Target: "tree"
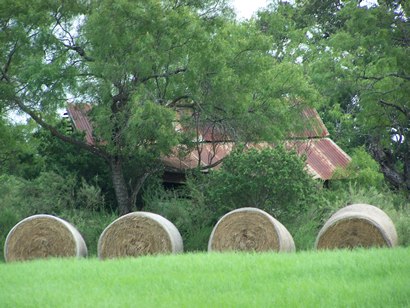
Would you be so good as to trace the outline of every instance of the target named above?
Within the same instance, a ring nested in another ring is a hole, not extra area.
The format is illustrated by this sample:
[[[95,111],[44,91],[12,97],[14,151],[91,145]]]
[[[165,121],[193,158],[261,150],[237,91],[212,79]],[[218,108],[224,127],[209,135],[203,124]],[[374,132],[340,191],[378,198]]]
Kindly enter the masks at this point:
[[[353,152],[355,148],[364,146],[378,163],[386,179],[396,188],[403,188],[410,192],[409,99],[410,80],[409,75],[409,58],[410,26],[408,16],[410,7],[406,1],[379,1],[378,5],[369,6],[361,1],[308,1],[300,0],[294,5],[279,3],[271,6],[270,10],[260,13],[258,22],[264,31],[286,43],[284,49],[277,45],[274,50],[280,50],[283,59],[293,59],[303,65],[306,75],[310,77],[322,95],[321,111],[323,119],[336,142],[344,148]],[[277,28],[277,21],[287,17],[287,28]]]
[[[289,118],[300,105],[291,103],[296,100],[311,103],[315,93],[304,77],[301,68],[287,62],[279,63],[270,54],[271,39],[263,35],[253,23],[238,24],[232,18],[232,13],[223,1],[214,0],[200,1],[161,1],[155,0],[139,1],[123,0],[69,1],[14,1],[11,5],[3,0],[0,21],[1,103],[27,113],[37,123],[56,137],[103,159],[109,167],[120,214],[131,211],[140,190],[146,179],[159,169],[161,156],[167,154],[185,139],[173,128],[176,121],[182,121],[184,126],[193,128],[204,123],[210,124],[225,132],[235,140],[254,140],[279,138],[290,126]],[[94,126],[94,143],[88,143],[83,139],[59,129],[54,116],[57,109],[64,106],[69,97],[74,103],[87,102],[93,106],[90,116]],[[185,108],[187,116],[178,118],[175,111]]]
[[[333,92],[329,97],[340,106],[339,120],[344,118],[344,129],[340,133],[349,138],[349,142],[355,141],[357,145],[364,144],[378,163],[387,180],[396,188],[403,188],[410,192],[410,144],[409,135],[410,111],[409,107],[410,75],[409,58],[410,54],[409,35],[410,25],[406,16],[406,6],[398,7],[398,3],[393,0],[374,7],[362,7],[353,2],[346,3],[336,14],[343,23],[338,30],[321,43],[328,48],[322,54],[309,64],[316,79],[326,93]],[[346,127],[352,134],[346,134]]]

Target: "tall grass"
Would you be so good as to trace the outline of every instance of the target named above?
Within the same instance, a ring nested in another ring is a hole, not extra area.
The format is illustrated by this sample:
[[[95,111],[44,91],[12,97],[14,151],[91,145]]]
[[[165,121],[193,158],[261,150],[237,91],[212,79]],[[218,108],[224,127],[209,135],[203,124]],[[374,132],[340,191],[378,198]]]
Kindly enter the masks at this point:
[[[273,253],[253,254],[228,253],[224,254],[186,254],[175,256],[161,256],[101,261],[94,259],[83,260],[57,259],[20,263],[0,264],[0,306],[5,307],[406,307],[410,306],[410,248],[384,249],[299,252],[295,254],[277,254]]]

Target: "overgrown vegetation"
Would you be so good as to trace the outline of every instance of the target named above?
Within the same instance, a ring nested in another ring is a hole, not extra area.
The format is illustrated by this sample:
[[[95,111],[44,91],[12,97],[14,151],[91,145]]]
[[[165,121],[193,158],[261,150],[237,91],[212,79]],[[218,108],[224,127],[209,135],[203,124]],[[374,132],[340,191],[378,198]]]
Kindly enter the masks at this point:
[[[273,149],[238,151],[227,158],[221,168],[208,174],[192,174],[189,178],[186,186],[180,189],[167,191],[158,187],[150,189],[145,196],[146,210],[161,214],[176,224],[182,234],[186,250],[205,250],[213,227],[221,216],[234,209],[249,206],[261,208],[269,213],[283,223],[294,237],[297,249],[308,250],[313,248],[316,236],[328,218],[339,209],[347,205],[357,203],[366,203],[380,207],[392,218],[397,228],[400,244],[406,246],[410,244],[410,212],[406,196],[391,191],[384,185],[378,182],[382,176],[379,170],[373,170],[375,162],[360,151],[358,155],[353,155],[353,161],[348,170],[350,177],[332,181],[329,188],[321,188],[321,182],[312,180],[305,170],[303,160],[294,153],[286,151],[279,146]],[[376,180],[378,185],[372,186]]]
[[[2,247],[8,231],[20,220],[37,213],[55,214],[74,224],[84,236],[91,255],[95,255],[99,233],[118,215],[141,209],[164,215],[182,232],[187,251],[204,250],[213,226],[223,214],[238,207],[253,206],[265,210],[283,223],[294,237],[298,249],[311,249],[318,231],[333,212],[346,205],[359,202],[373,204],[387,212],[396,225],[401,245],[410,246],[410,132],[409,83],[410,1],[379,1],[378,5],[364,6],[361,1],[275,1],[251,20],[238,22],[225,1],[128,1],[54,1],[0,0],[0,93],[0,243]],[[305,172],[303,160],[281,148],[245,151],[238,146],[217,171],[191,170],[187,175],[187,182],[180,188],[165,189],[159,179],[163,170],[159,157],[171,153],[179,143],[181,149],[191,149],[205,141],[198,131],[201,126],[208,126],[237,145],[252,142],[273,142],[281,145],[294,127],[300,128],[294,117],[305,106],[316,107],[335,141],[354,159],[347,169],[337,171],[330,182],[313,181]],[[88,116],[94,123],[93,141],[86,142],[83,132],[73,131],[69,123],[56,114],[68,99],[73,103],[90,103],[93,107]],[[12,123],[8,117],[10,111],[31,117],[26,123]]]
[[[272,148],[266,148],[261,150],[253,149],[238,148],[225,159],[221,169],[213,170],[208,174],[194,173],[189,176],[186,187],[175,191],[147,195],[147,210],[151,210],[160,214],[175,222],[182,232],[185,238],[185,245],[188,250],[195,249],[205,250],[212,229],[220,217],[232,210],[243,207],[254,207],[259,208],[269,213],[285,224],[289,223],[306,212],[316,201],[318,194],[317,183],[306,173],[304,161],[294,153],[279,146]]]
[[[249,206],[261,208],[272,215],[284,224],[293,236],[298,250],[309,250],[313,248],[316,236],[327,219],[339,208],[355,203],[367,203],[380,207],[391,217],[397,228],[400,245],[410,246],[410,213],[406,196],[389,190],[386,185],[375,185],[375,179],[380,180],[381,172],[374,170],[374,162],[360,151],[358,155],[353,155],[352,167],[347,168],[351,178],[332,181],[329,188],[322,188],[321,183],[312,179],[304,169],[304,162],[299,156],[280,147],[272,149],[254,150],[237,150],[225,160],[221,168],[206,174],[200,172],[192,173],[188,178],[186,185],[172,189],[165,189],[160,180],[151,181],[144,188],[144,210],[160,214],[175,224],[183,237],[185,251],[205,251],[212,229],[220,217],[233,209]],[[3,246],[7,233],[19,220],[32,215],[42,213],[56,215],[72,223],[83,234],[91,256],[96,256],[97,242],[100,234],[117,216],[107,203],[96,181],[89,183],[83,178],[78,178],[74,173],[62,176],[55,172],[44,172],[32,180],[9,175],[0,175],[0,224],[1,232],[0,245]]]

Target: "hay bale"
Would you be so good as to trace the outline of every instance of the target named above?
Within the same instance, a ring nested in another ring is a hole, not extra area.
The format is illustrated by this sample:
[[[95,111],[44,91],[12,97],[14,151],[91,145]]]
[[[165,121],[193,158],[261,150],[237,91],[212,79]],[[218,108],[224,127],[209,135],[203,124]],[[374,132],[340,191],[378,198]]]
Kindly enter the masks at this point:
[[[170,221],[159,215],[147,212],[133,212],[119,218],[114,221],[104,230],[99,239],[98,246],[98,255],[100,259],[124,257],[130,256],[135,257],[144,255],[159,254],[178,253],[183,251],[183,247],[182,238],[178,230]]]
[[[216,224],[211,234],[208,245],[208,251],[266,251],[289,252],[295,251],[295,247],[293,239],[291,235],[288,231],[282,224],[267,213],[259,209],[247,207],[234,210],[223,216]]]
[[[87,247],[81,235],[74,226],[62,219],[51,215],[39,214],[24,219],[14,226],[8,234],[5,242],[4,251],[4,255],[6,262],[15,261],[19,261],[55,257],[87,257]]]
[[[315,245],[317,249],[326,249],[345,248],[382,246],[393,247],[397,245],[397,235],[395,227],[392,221],[386,213],[380,209],[374,206],[366,204],[355,204],[344,207],[331,216],[320,231],[317,237]]]

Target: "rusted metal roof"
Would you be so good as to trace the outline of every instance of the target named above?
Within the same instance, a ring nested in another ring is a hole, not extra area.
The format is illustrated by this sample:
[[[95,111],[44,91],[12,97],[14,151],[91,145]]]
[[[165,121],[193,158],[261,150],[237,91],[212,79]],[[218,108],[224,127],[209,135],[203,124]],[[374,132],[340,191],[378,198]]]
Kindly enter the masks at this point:
[[[319,178],[323,180],[331,179],[334,172],[337,168],[345,168],[351,159],[339,146],[329,138],[326,138],[329,134],[319,115],[315,109],[307,109],[302,112],[303,122],[306,123],[301,131],[290,134],[290,138],[285,144],[288,149],[293,149],[300,155],[306,156],[306,160],[307,168],[314,178]],[[223,141],[225,135],[209,126],[203,126],[200,130],[202,141],[195,147],[189,150],[181,151],[176,147],[171,155],[161,158],[167,169],[174,172],[183,172],[191,168],[212,166],[212,168],[220,168],[218,162],[226,156],[234,149],[234,142]],[[68,107],[68,113],[72,120],[76,129],[85,132],[85,136],[88,143],[95,144],[91,122],[86,114],[91,110],[91,106],[87,104],[80,104],[76,105],[70,104]],[[249,147],[263,148],[275,146],[267,143],[260,143],[256,144],[248,144]],[[181,155],[180,152],[185,152],[185,155]]]
[[[86,142],[92,145],[94,144],[93,129],[90,121],[87,115],[90,111],[92,107],[88,104],[68,104],[67,109],[68,114],[72,121],[76,129],[80,131],[85,133]]]
[[[162,158],[163,163],[168,169],[176,171],[179,170],[187,170],[199,167],[204,167],[216,165],[212,168],[219,168],[219,162],[232,151],[235,143],[229,142],[215,142],[213,143],[200,143],[194,148],[189,151],[186,155],[182,156],[178,154],[180,152],[176,148],[172,154]]]
[[[290,138],[318,138],[325,137],[329,136],[329,133],[316,109],[312,108],[306,108],[302,110],[301,115],[300,127],[296,128],[296,131],[290,133]]]
[[[295,150],[300,155],[306,156],[306,161],[308,170],[314,178],[319,178],[323,180],[327,180],[332,178],[334,171],[338,168],[346,168],[351,159],[336,143],[329,138],[319,138],[321,139],[296,140],[286,141],[286,148]]]
[[[306,157],[306,166],[309,173],[316,179],[328,180],[331,179],[334,172],[337,168],[346,168],[351,159],[339,146],[329,138],[322,138],[320,139],[294,140],[286,141],[285,145],[287,149],[293,150],[298,154]],[[230,154],[234,147],[234,143],[201,143],[198,149],[194,149],[187,155],[183,157],[178,157],[176,153],[167,157],[163,158],[164,165],[175,170],[185,170],[194,168],[199,166],[204,167],[214,164]],[[257,144],[247,144],[248,148],[256,148],[260,149],[270,147],[274,147],[274,145],[265,143],[259,143]],[[219,164],[216,168],[220,166]]]

